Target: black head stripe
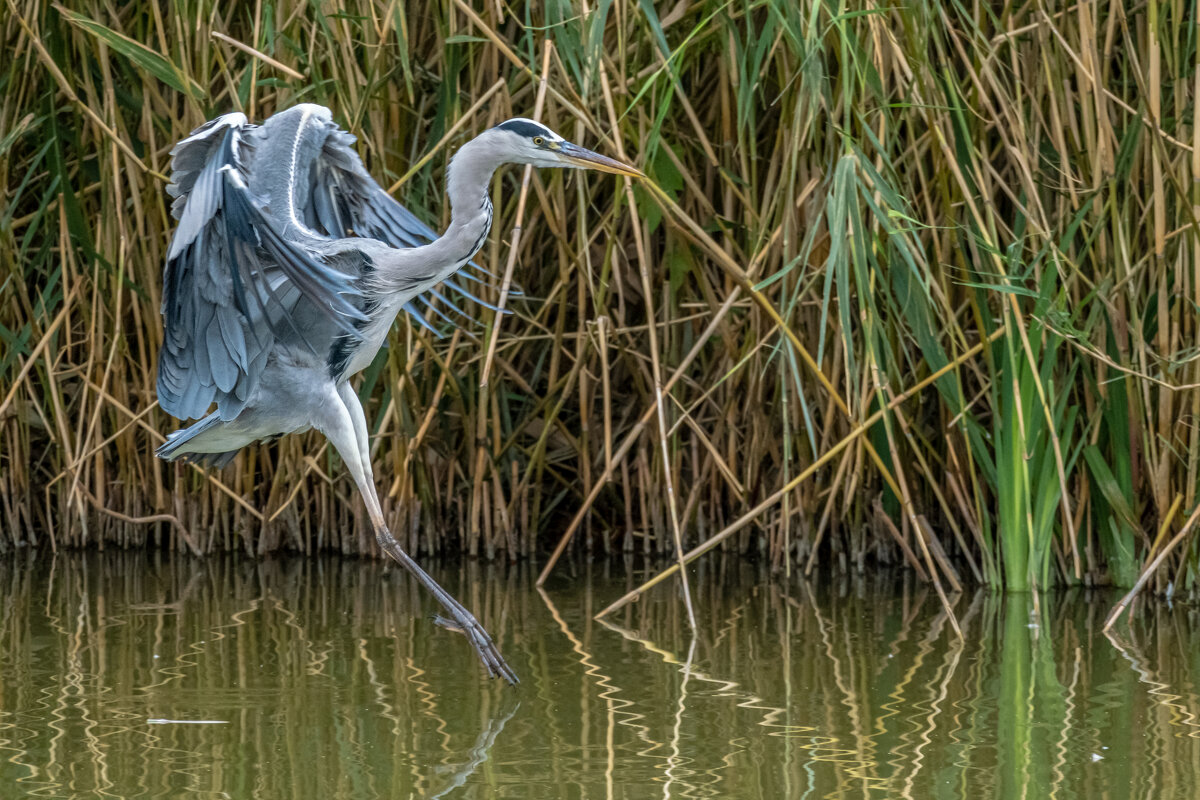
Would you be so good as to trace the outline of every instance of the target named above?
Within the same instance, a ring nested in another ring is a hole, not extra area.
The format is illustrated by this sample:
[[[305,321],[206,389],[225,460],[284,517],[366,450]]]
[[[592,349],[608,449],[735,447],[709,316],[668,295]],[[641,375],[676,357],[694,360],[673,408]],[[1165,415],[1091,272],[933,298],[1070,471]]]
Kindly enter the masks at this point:
[[[498,129],[509,131],[521,136],[529,138],[540,136],[546,138],[552,138],[550,131],[541,125],[525,120],[518,119],[505,122],[497,126]]]

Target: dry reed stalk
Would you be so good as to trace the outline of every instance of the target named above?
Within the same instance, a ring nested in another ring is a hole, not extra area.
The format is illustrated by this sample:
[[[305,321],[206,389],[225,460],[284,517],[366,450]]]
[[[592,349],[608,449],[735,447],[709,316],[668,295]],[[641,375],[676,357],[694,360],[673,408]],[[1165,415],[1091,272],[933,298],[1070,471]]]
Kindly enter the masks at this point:
[[[1200,133],[1195,104],[1200,78],[1181,3],[1010,9],[996,21],[944,5],[847,16],[822,3],[676,4],[661,17],[631,0],[582,5],[574,18],[531,5],[520,25],[500,7],[441,0],[416,9],[381,0],[354,0],[334,16],[309,3],[175,6],[3,0],[0,30],[11,56],[0,72],[0,543],[39,538],[54,545],[190,546],[163,513],[185,525],[198,549],[374,551],[333,454],[314,435],[252,451],[222,476],[169,468],[151,458],[152,445],[175,424],[153,406],[162,262],[171,224],[163,189],[172,144],[214,113],[241,108],[258,118],[300,100],[329,104],[382,184],[435,228],[447,221],[440,190],[448,155],[472,133],[533,108],[562,134],[643,165],[652,180],[625,193],[606,180],[577,174],[504,175],[494,193],[498,232],[522,228],[507,244],[495,235],[478,257],[499,279],[474,288],[515,311],[512,320],[438,339],[404,325],[363,379],[378,474],[390,476],[387,515],[419,548],[519,558],[554,549],[543,577],[578,536],[580,548],[691,552],[738,522],[722,546],[756,551],[778,567],[907,557],[902,541],[937,580],[966,564],[982,582],[1131,583],[1160,552],[1147,534],[1195,508],[1200,460],[1200,359],[1194,354],[1200,286]],[[1198,575],[1195,548],[1174,547],[1156,575]],[[1020,485],[1021,509],[996,515],[1009,476]],[[1010,452],[997,445],[1019,423],[1023,437]],[[1035,543],[1024,562],[1011,549],[1020,539]],[[508,274],[526,294],[505,293]]]

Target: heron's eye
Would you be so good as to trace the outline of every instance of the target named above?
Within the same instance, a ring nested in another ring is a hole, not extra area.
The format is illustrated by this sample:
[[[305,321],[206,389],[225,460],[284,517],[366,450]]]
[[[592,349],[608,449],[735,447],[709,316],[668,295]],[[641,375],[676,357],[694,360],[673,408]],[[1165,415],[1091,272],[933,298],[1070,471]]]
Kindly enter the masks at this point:
[[[535,136],[532,141],[535,146],[542,146],[545,142],[544,138],[539,136]]]

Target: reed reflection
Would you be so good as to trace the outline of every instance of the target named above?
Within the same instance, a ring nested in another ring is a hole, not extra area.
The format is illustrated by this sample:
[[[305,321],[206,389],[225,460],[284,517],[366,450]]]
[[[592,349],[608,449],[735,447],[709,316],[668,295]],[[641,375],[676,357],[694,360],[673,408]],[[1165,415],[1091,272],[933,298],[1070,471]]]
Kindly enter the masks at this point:
[[[1158,605],[1106,639],[1100,631],[1111,600],[1079,592],[1042,596],[971,593],[952,598],[965,638],[954,638],[937,596],[911,578],[784,581],[739,560],[711,561],[691,576],[700,627],[693,636],[680,600],[666,587],[598,623],[592,616],[655,567],[638,563],[576,564],[539,593],[532,565],[486,566],[468,562],[438,571],[437,579],[485,616],[525,681],[517,692],[483,679],[460,640],[431,622],[433,608],[415,584],[381,564],[324,558],[251,561],[92,553],[43,558],[31,553],[0,561],[0,796],[140,797],[371,798],[909,797],[1192,797],[1200,774],[1197,611]]]
[[[405,607],[418,590],[376,564],[323,559],[246,562],[234,559],[172,560],[122,554],[89,554],[0,562],[4,611],[0,624],[0,796],[127,797],[199,795],[242,797],[443,797],[470,783],[517,710],[518,699],[474,679],[469,703],[452,694],[461,684],[424,673],[417,665],[457,663],[437,649],[445,643],[427,619],[412,620]],[[467,569],[458,576],[461,583],[501,592],[504,582],[481,581]]]

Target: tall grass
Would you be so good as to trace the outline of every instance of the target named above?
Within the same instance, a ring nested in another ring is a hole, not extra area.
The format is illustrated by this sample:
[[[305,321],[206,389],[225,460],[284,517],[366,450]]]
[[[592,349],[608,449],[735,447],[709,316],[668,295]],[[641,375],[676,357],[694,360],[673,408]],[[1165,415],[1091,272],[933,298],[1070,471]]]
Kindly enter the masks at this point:
[[[653,182],[626,189],[607,177],[537,173],[512,254],[519,171],[496,183],[497,227],[479,258],[499,276],[511,259],[524,294],[508,299],[517,314],[499,326],[490,377],[480,385],[493,319],[439,339],[403,324],[362,381],[388,513],[411,547],[527,557],[561,542],[598,551],[673,552],[672,518],[688,548],[713,539],[787,569],[903,560],[952,587],[968,579],[1020,588],[1066,583],[1130,583],[1195,508],[1200,450],[1200,366],[1196,341],[1200,293],[1198,63],[1194,7],[1181,1],[1123,5],[936,4],[866,5],[785,0],[659,4],[613,0],[475,6],[458,0],[416,3],[203,2],[57,5],[5,0],[0,15],[7,57],[0,73],[0,464],[0,548],[26,542],[219,549],[372,552],[371,538],[335,456],[316,435],[251,449],[219,475],[156,462],[151,449],[176,424],[153,405],[160,275],[170,225],[164,188],[170,146],[209,116],[236,108],[256,119],[300,100],[330,105],[380,182],[435,227],[447,221],[440,187],[449,154],[472,134],[509,116],[531,114],[541,78],[546,81],[545,121],[569,138],[642,164]],[[1156,573],[1157,589],[1194,589],[1198,555],[1189,539]]]

